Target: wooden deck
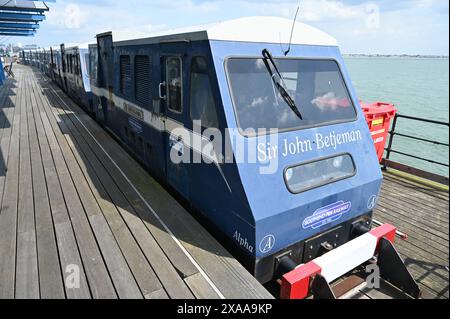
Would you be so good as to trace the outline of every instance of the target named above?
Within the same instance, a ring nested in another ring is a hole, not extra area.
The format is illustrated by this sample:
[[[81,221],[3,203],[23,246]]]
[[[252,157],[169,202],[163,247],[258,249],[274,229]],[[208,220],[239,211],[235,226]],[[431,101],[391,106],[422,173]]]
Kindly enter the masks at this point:
[[[239,299],[272,297],[242,266],[173,199],[110,137],[89,117],[40,73],[24,66],[16,66],[16,80],[10,80],[0,88],[0,137],[1,141],[0,166],[0,298],[230,298]]]
[[[0,298],[271,298],[270,294],[247,273],[234,258],[145,172],[113,139],[54,85],[38,72],[28,67],[17,66],[15,80],[9,80],[0,91]],[[387,172],[375,219],[395,225],[410,236],[407,241],[398,240],[396,245],[410,270],[423,289],[425,298],[448,298],[449,282],[448,268],[449,258],[449,192],[444,192],[412,182]],[[361,298],[377,298],[375,293],[361,291]],[[77,269],[80,275],[80,288],[73,287]]]
[[[405,241],[398,239],[395,246],[404,259],[406,265],[423,290],[424,298],[449,298],[449,195],[448,191],[439,190],[430,186],[406,179],[393,173],[386,173],[379,204],[375,214],[375,219],[385,223],[391,223],[410,237]]]

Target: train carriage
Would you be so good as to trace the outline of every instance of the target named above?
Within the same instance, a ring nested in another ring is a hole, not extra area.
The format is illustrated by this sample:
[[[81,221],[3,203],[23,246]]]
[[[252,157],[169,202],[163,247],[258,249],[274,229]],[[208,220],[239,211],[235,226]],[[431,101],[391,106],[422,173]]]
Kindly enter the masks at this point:
[[[315,295],[329,297],[328,284],[356,267],[366,263],[378,254],[382,278],[389,277],[395,286],[404,289],[410,296],[419,297],[420,290],[390,243],[395,235],[395,227],[386,224],[371,231],[372,213],[377,203],[382,181],[382,175],[371,135],[336,40],[318,29],[286,19],[270,17],[253,17],[228,21],[210,25],[170,31],[145,38],[131,37],[117,41],[111,32],[97,35],[97,44],[71,46],[61,45],[60,50],[51,51],[54,81],[112,134],[161,182],[171,190],[196,213],[261,283],[267,283],[282,277],[281,296],[285,298],[303,298],[309,295],[309,278],[316,277],[320,289]],[[43,52],[31,53],[30,62],[42,67]]]
[[[86,112],[92,114],[92,97],[89,74],[89,53],[87,44],[76,45],[67,47],[63,44],[60,48],[59,53],[61,60],[60,64],[62,88],[67,94],[83,107]]]
[[[62,60],[61,51],[59,47],[58,46],[54,46],[50,48],[51,54],[51,72],[52,76],[51,77],[56,84],[61,88],[63,87],[62,76]]]
[[[49,77],[52,78],[52,63],[51,48],[45,48],[42,52],[42,58],[43,58],[41,70]]]
[[[361,229],[368,231],[372,214],[380,189],[382,178],[370,133],[335,39],[319,30],[296,22],[289,53],[286,57],[288,41],[280,41],[280,34],[288,35],[293,23],[288,19],[257,17],[230,21],[208,26],[172,32],[150,38],[114,42],[112,33],[97,35],[97,45],[90,45],[92,91],[94,96],[94,112],[98,120],[124,143],[158,178],[163,180],[187,201],[233,243],[234,251],[263,284],[275,278],[278,257],[287,255],[298,265],[322,255],[324,249],[338,247],[361,234]],[[238,144],[250,151],[250,145],[256,145],[255,163],[238,160]],[[213,136],[204,136],[204,130],[214,128],[223,137],[221,142],[213,141]],[[208,144],[223,149],[232,149],[231,160],[211,149]],[[174,149],[182,157],[192,161],[173,162]],[[261,170],[277,162],[274,172],[262,174]],[[199,155],[210,162],[191,163]],[[199,134],[200,142],[194,142]]]

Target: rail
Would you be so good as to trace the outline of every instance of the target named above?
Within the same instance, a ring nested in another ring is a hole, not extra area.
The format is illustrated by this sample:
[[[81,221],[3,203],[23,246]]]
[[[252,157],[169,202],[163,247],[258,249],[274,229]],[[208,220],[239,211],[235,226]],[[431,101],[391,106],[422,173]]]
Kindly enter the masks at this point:
[[[389,133],[390,137],[388,145],[386,149],[386,156],[383,161],[384,169],[389,167],[412,173],[417,176],[422,177],[447,185],[449,184],[448,177],[442,176],[432,173],[391,161],[391,155],[396,154],[412,158],[438,166],[449,167],[449,163],[444,163],[439,161],[394,149],[393,145],[396,137],[401,137],[440,146],[449,147],[449,144],[441,141],[425,138],[397,132],[397,128],[399,119],[403,119],[436,125],[449,127],[449,123],[440,121],[433,120],[398,114],[396,114],[393,121],[392,128]]]

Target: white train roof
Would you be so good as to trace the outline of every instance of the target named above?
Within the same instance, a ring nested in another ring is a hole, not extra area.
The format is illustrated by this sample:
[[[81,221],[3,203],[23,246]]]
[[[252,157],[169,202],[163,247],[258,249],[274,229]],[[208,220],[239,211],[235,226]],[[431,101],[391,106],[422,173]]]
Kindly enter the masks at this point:
[[[178,29],[169,30],[144,36],[142,32],[133,34],[128,32],[113,32],[113,39],[118,45],[155,43],[161,41],[189,40],[193,41],[198,40],[208,40],[265,43],[281,43],[285,44],[289,43],[293,22],[292,20],[278,17],[248,17],[211,24]],[[326,46],[339,46],[335,38],[316,28],[300,22],[296,22],[292,39],[292,44]]]
[[[65,44],[65,49],[71,49],[75,48],[82,49],[88,49],[88,46],[92,44],[95,44],[93,43],[83,43],[79,44],[69,43],[70,44]]]

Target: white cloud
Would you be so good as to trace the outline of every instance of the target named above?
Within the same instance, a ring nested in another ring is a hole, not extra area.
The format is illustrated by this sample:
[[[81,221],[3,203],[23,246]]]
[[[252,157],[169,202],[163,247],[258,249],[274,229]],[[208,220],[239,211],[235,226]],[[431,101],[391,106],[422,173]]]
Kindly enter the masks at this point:
[[[247,16],[263,15],[280,16],[293,19],[298,4],[296,0],[182,0],[142,0],[118,1],[112,0],[86,1],[71,1],[66,2],[60,1],[50,5],[50,11],[36,38],[24,41],[28,43],[41,43],[45,45],[53,43],[94,41],[95,34],[110,30],[142,36],[162,30],[208,23]],[[319,28],[337,38],[344,52],[377,53],[399,53],[448,54],[448,2],[444,0],[405,0],[392,2],[386,0],[380,1],[362,0],[358,1],[332,0],[301,0],[299,20]]]
[[[87,16],[82,14],[82,12],[79,6],[75,4],[70,4],[66,6],[65,13],[66,17],[65,18],[65,26],[69,29],[76,29],[80,28],[82,23],[87,20]]]
[[[88,10],[82,10],[79,4],[70,3],[62,7],[58,7],[53,9],[48,12],[47,17],[47,22],[43,22],[55,27],[69,29],[78,29],[89,20],[90,15]]]
[[[152,2],[152,6],[159,8],[163,8],[175,10],[182,12],[197,12],[208,13],[218,11],[220,7],[219,2],[213,1],[209,1],[195,2],[191,0],[174,0],[170,1],[164,0],[156,0]]]
[[[300,20],[307,21],[322,21],[328,19],[341,20],[363,18],[367,17],[366,8],[366,4],[360,5],[347,5],[340,1],[330,0],[306,0],[301,1],[300,10]],[[265,15],[278,15],[286,17],[293,17],[297,8],[297,3],[290,2],[288,1],[275,3],[271,2],[261,3],[256,3],[252,1],[243,1],[231,1],[238,5],[245,6],[255,12]]]

